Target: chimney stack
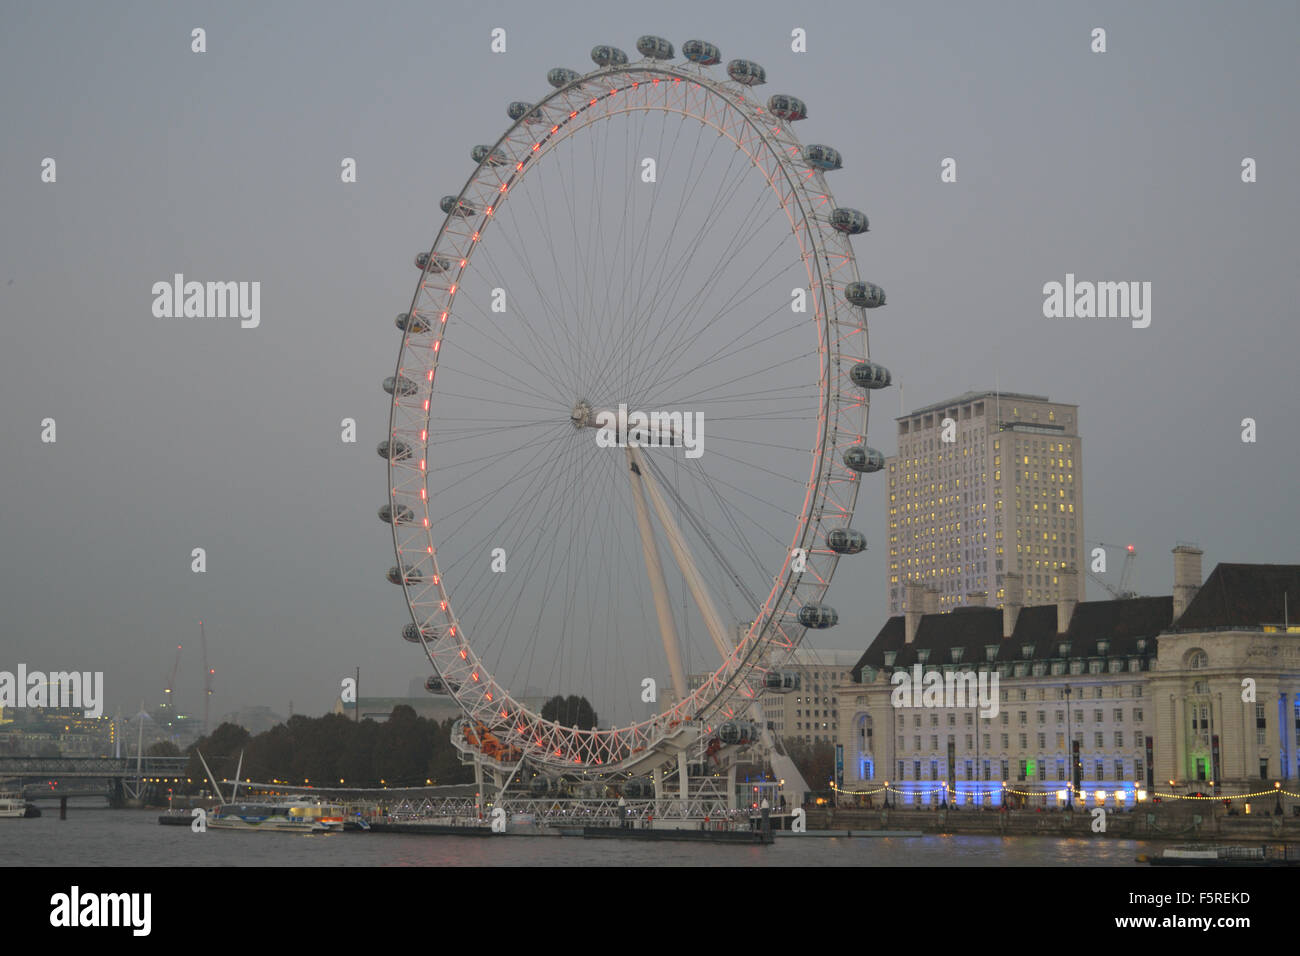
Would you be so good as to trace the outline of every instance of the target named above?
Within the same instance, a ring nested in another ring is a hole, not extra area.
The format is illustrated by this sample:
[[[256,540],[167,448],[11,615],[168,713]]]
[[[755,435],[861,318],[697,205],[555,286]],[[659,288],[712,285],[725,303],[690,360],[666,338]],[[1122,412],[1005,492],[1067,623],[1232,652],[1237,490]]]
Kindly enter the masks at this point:
[[[976,591],[974,592],[968,592],[966,596],[966,605],[972,607],[987,607],[988,591]]]
[[[936,589],[927,588],[924,592],[924,613],[929,614],[935,614],[940,613],[940,592]]]
[[[919,581],[908,581],[905,586],[905,643],[911,644],[915,638],[921,617],[925,610],[924,605],[924,587]]]
[[[1074,610],[1078,603],[1078,573],[1074,568],[1070,567],[1058,571],[1059,587],[1059,594],[1057,602],[1057,621],[1058,633],[1062,634],[1067,633]]]
[[[1005,596],[1003,606],[1003,639],[1009,638],[1013,633],[1018,616],[1023,606],[1024,599],[1023,578],[1021,574],[1014,572],[1006,574],[1004,580]]]
[[[1175,624],[1193,600],[1202,583],[1202,550],[1190,544],[1180,544],[1172,550],[1174,558],[1173,617]]]

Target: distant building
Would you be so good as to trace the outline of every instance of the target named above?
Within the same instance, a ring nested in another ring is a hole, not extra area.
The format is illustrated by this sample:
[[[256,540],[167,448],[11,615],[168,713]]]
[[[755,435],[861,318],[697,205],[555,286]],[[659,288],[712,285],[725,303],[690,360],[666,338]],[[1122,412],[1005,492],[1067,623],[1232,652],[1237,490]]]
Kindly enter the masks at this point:
[[[888,586],[890,614],[905,611],[906,585],[914,581],[938,593],[938,612],[978,602],[978,594],[991,595],[990,605],[1003,605],[1006,573],[1021,573],[1026,601],[1053,601],[1059,592],[1059,570],[1083,567],[1084,541],[1081,447],[1078,406],[1050,401],[1046,396],[988,391],[967,393],[897,418],[898,453],[887,459],[888,484],[887,523],[889,542]],[[1083,579],[1076,580],[1077,599],[1085,598]],[[946,419],[951,419],[950,442],[944,441]]]
[[[1300,565],[1220,564],[1201,586],[1201,550],[1182,544],[1175,551],[1174,595],[1079,603],[1071,569],[1060,574],[1062,594],[1055,604],[1023,606],[1018,575],[1007,572],[1004,608],[968,607],[946,614],[924,612],[926,597],[914,582],[907,614],[891,617],[863,653],[846,685],[837,688],[841,713],[839,740],[845,747],[845,788],[863,790],[889,783],[903,790],[905,804],[936,804],[953,793],[960,804],[998,803],[1004,782],[1018,801],[1033,806],[1060,806],[1077,778],[1088,803],[1131,804],[1141,791],[1189,790],[1249,793],[1300,777],[1300,626],[1288,622],[1288,594],[1300,594]],[[894,706],[895,674],[913,675],[915,666],[944,674],[998,675],[997,714],[988,718],[975,706]]]
[[[793,738],[808,743],[833,743],[838,740],[840,705],[837,688],[849,681],[851,671],[861,657],[861,651],[839,650],[825,650],[803,647],[794,652],[793,658],[780,666],[777,673],[788,672],[798,675],[798,689],[785,692],[766,691],[760,699],[764,721],[777,738]]]
[[[411,707],[419,717],[441,722],[449,718],[458,718],[464,715],[455,699],[445,694],[432,695],[424,693],[417,697],[360,697],[358,701],[360,708],[360,719],[369,719],[382,722],[388,720],[396,706],[403,705]],[[332,713],[343,714],[355,720],[357,704],[336,699]]]

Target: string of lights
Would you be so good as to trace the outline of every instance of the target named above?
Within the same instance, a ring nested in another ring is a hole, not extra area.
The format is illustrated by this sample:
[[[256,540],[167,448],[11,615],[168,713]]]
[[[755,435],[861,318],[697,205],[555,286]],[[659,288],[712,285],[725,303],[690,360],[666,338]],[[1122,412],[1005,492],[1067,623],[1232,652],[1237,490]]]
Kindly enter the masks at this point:
[[[1243,794],[1225,794],[1220,796],[1152,791],[1149,795],[1145,789],[1138,788],[1137,802],[1144,802],[1151,798],[1179,800],[1225,801],[1258,799],[1263,797],[1284,795],[1300,800],[1300,795],[1276,786],[1271,789]],[[887,782],[882,786],[868,790],[851,790],[839,787],[832,783],[830,788],[834,793],[850,796],[872,796],[886,791],[905,796],[927,796],[949,792],[950,788],[946,782],[929,788],[907,789],[891,785]],[[1065,800],[1065,795],[1074,789],[1072,783],[1054,791],[1031,791],[1019,790],[1004,783],[997,787],[981,791],[959,791],[960,795],[975,797],[991,796],[1006,793],[1026,797],[1055,797]],[[1095,793],[1104,794],[1110,792],[1099,788]],[[1125,787],[1113,792],[1120,794],[1125,793]]]

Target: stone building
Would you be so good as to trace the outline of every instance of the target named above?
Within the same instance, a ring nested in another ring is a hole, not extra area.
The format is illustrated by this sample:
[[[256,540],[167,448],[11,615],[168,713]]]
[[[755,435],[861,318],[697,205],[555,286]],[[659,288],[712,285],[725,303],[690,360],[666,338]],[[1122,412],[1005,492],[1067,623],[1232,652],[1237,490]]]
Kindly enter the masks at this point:
[[[1300,566],[1220,564],[1202,587],[1199,549],[1183,544],[1174,549],[1174,595],[1080,603],[1073,568],[1059,571],[1061,597],[1053,604],[1024,605],[1019,574],[1007,573],[1003,609],[968,606],[936,614],[937,595],[912,582],[905,614],[889,618],[837,692],[846,790],[874,789],[886,781],[903,790],[902,803],[937,805],[954,794],[959,805],[1001,802],[1005,784],[1017,804],[1061,806],[1074,791],[1090,804],[1129,805],[1149,792],[1194,790],[1245,793],[1297,776],[1296,754],[1300,739],[1300,627],[1289,624],[1289,594],[1300,594]],[[953,693],[978,682],[981,673],[989,690],[996,676],[996,708]],[[921,675],[945,690],[924,700],[896,692]]]

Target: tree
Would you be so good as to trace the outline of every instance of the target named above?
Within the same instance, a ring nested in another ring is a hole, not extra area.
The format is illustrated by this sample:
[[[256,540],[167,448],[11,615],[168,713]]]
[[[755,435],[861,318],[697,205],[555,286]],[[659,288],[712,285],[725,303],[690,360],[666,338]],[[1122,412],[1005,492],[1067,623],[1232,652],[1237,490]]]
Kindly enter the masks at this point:
[[[541,717],[545,720],[553,721],[565,727],[577,727],[583,730],[595,729],[599,720],[594,709],[585,697],[570,694],[567,698],[557,695],[546,702],[541,711]]]
[[[164,741],[153,742],[145,751],[145,755],[151,757],[173,757],[180,756],[181,752],[177,746],[170,741]]]
[[[797,738],[784,738],[782,744],[787,754],[803,776],[810,789],[814,791],[821,791],[829,789],[829,781],[834,780],[835,766],[835,755],[834,744],[827,742],[809,743]]]

